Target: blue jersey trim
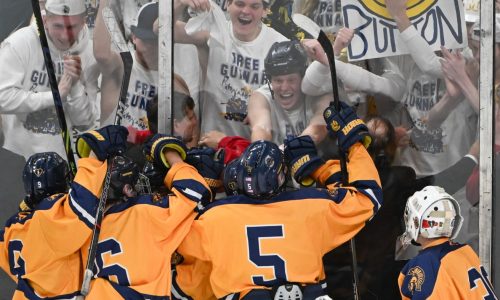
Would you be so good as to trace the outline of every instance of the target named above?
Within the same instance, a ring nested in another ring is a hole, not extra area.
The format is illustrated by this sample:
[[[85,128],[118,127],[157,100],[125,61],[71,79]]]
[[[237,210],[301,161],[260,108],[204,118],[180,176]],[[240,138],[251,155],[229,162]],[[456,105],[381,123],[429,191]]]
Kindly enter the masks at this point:
[[[95,218],[99,201],[99,199],[87,189],[83,186],[73,181],[70,188],[68,200],[71,208],[81,221],[83,221],[89,228],[93,228],[95,223]]]
[[[151,300],[170,300],[170,296],[156,296],[144,294],[140,293],[128,286],[122,286],[114,282],[109,281],[111,285],[124,299],[129,300],[142,300],[146,299]]]
[[[48,197],[44,199],[38,204],[34,210],[25,211],[21,212],[18,212],[12,216],[7,220],[5,224],[5,228],[9,227],[16,224],[21,224],[21,225],[25,223],[32,218],[34,214],[38,210],[47,210],[52,208],[54,204],[62,198],[66,194],[55,194],[55,195]]]
[[[374,206],[374,214],[378,212],[378,211],[381,207],[383,203],[383,194],[382,190],[378,184],[374,181],[370,180],[364,181],[361,180],[359,181],[354,182],[353,186],[355,186],[359,192],[363,194],[368,197],[373,204]]]
[[[312,200],[334,201],[335,203],[341,203],[346,193],[346,189],[338,189],[331,192],[327,189],[307,188],[303,188],[298,190],[282,192],[270,199],[256,199],[243,195],[230,196],[210,203],[198,216],[198,217],[215,207],[222,205],[235,204],[241,204],[264,205],[274,203],[289,201]]]
[[[20,278],[19,280],[18,278],[18,284],[16,288],[18,290],[22,292],[27,299],[32,300],[52,300],[65,299],[69,299],[77,296],[80,294],[79,291],[69,294],[62,295],[54,297],[44,297],[42,298],[36,295],[34,291],[24,279]]]
[[[172,297],[172,300],[193,300],[193,298],[184,293],[180,286],[177,284],[176,279],[177,275],[177,271],[175,270],[176,269],[172,270],[172,289],[171,293]]]
[[[67,194],[61,193],[60,193],[48,197],[39,202],[36,207],[35,210],[47,210],[51,209],[56,202],[66,195]]]
[[[172,190],[175,189],[181,193],[186,197],[192,201],[196,202],[209,203],[211,199],[211,191],[198,181],[191,179],[184,179],[178,180],[173,181]]]
[[[17,224],[21,224],[21,225],[25,223],[32,218],[35,211],[31,211],[27,212],[19,212],[12,216],[7,220],[5,224],[5,228],[8,228],[13,225]],[[20,218],[20,214],[24,215],[22,216],[24,217]]]

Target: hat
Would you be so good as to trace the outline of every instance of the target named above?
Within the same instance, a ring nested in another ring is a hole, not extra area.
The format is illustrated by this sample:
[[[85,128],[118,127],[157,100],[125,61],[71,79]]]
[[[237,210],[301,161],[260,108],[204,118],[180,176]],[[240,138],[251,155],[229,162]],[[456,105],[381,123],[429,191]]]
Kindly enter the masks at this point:
[[[481,37],[480,23],[479,19],[473,26],[472,28],[471,37],[473,40],[480,41]],[[496,13],[498,14],[495,14],[495,39],[496,43],[500,43],[500,13]]]
[[[139,11],[135,19],[134,20],[136,25],[132,25],[131,28],[132,33],[140,39],[145,40],[153,40],[157,39],[157,36],[153,30],[153,25],[158,17],[158,2],[151,2],[153,3],[148,3],[142,6]]]
[[[70,16],[80,15],[86,13],[85,0],[47,0],[45,6],[45,10],[50,13],[55,15]]]

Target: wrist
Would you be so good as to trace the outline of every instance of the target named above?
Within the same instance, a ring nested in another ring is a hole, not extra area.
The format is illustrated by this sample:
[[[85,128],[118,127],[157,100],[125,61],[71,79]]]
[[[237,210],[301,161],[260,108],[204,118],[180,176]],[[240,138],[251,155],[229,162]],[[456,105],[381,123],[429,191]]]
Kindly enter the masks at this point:
[[[399,31],[402,32],[412,25],[407,15],[406,16],[406,12],[403,13],[400,13],[393,16],[395,17],[393,17],[397,24]]]
[[[170,167],[174,164],[178,162],[182,162],[182,159],[180,155],[176,150],[170,148],[166,148],[163,150],[163,154],[167,162],[169,163]]]

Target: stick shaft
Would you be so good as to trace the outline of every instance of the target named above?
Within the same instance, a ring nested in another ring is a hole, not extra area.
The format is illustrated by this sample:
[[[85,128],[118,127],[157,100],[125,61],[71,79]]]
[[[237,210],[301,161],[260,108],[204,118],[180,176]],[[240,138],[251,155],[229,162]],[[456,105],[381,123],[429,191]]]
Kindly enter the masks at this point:
[[[118,102],[118,103],[114,124],[120,126],[124,111],[126,108],[128,87],[133,65],[133,58],[131,53],[126,45],[127,45],[122,36],[119,32],[111,31],[117,28],[116,21],[110,13],[108,12],[107,16],[104,20],[113,43],[118,46],[117,48],[121,51],[120,55],[123,65],[123,74]],[[102,220],[107,201],[108,191],[110,184],[114,158],[108,158],[106,174],[101,195],[96,213],[95,224],[93,229],[91,243],[89,247],[89,251],[84,277],[82,284],[81,293],[84,297],[88,294],[91,280],[94,275],[93,271],[94,263],[97,251]],[[101,8],[101,14],[105,12],[108,7]]]
[[[67,158],[73,177],[76,173],[76,163],[71,145],[71,133],[69,132],[58,87],[58,83],[56,78],[54,66],[51,56],[46,34],[44,28],[44,26],[39,4],[39,0],[32,0],[31,2],[38,30],[40,42],[49,81],[53,97],[55,108],[60,128],[64,146]]]
[[[90,243],[88,256],[82,284],[81,293],[84,296],[88,295],[91,280],[94,275],[93,272],[94,261],[96,256],[98,245],[101,226],[104,211],[111,179],[111,172],[113,165],[113,158],[108,158],[106,174],[101,195],[99,202],[95,219],[95,222],[92,234],[91,243]]]
[[[115,120],[114,124],[120,125],[123,117],[124,112],[126,108],[127,98],[127,93],[131,74],[133,65],[133,59],[130,51],[120,52],[121,59],[123,64],[123,71],[124,69],[122,80],[121,88],[120,93]]]
[[[318,36],[318,41],[322,47],[325,52],[327,56],[330,68],[332,84],[334,103],[333,103],[337,111],[340,112],[340,101],[338,89],[336,72],[335,59],[332,45],[325,33],[321,30]],[[352,278],[354,299],[357,300],[359,299],[358,283],[359,282],[357,272],[357,259],[355,243],[355,239],[353,237],[350,241],[351,264],[352,272]],[[342,182],[344,186],[348,185],[349,181],[348,176],[346,158],[344,151],[340,151],[340,162],[341,166]]]

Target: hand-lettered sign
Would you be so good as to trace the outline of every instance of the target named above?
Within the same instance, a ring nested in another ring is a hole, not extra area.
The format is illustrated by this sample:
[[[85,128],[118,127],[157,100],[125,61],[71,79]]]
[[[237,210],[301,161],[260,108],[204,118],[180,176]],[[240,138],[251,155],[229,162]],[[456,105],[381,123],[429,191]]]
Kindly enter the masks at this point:
[[[355,30],[355,34],[348,49],[348,56],[351,61],[405,54],[410,53],[406,43],[402,40],[396,23],[386,8],[385,0],[341,0],[345,26]],[[407,0],[406,14],[419,34],[430,46],[434,50],[440,50],[441,45],[450,49],[466,47],[467,43],[464,10],[462,0]]]

